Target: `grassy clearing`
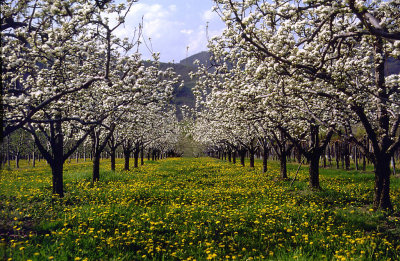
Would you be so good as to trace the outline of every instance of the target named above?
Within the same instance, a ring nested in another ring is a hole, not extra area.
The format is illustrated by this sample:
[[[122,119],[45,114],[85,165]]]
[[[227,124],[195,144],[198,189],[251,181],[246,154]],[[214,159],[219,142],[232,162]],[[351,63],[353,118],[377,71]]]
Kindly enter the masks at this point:
[[[321,169],[321,182],[323,189],[319,192],[308,191],[306,166],[301,169],[297,180],[290,186],[290,181],[279,180],[278,164],[271,161],[268,174],[261,173],[261,163],[257,162],[255,170],[208,158],[182,158],[150,162],[136,170],[109,172],[109,162],[103,161],[100,182],[91,184],[91,163],[69,163],[65,169],[66,198],[60,199],[51,197],[51,176],[49,168],[43,162],[34,169],[26,165],[19,170],[2,170],[0,178],[0,258],[18,260],[118,260],[225,260],[400,260],[400,182],[394,177],[392,184],[392,199],[396,211],[392,214],[371,211],[373,193],[373,174]],[[289,165],[289,175],[293,178],[297,165]],[[117,161],[117,169],[122,169],[122,161]]]

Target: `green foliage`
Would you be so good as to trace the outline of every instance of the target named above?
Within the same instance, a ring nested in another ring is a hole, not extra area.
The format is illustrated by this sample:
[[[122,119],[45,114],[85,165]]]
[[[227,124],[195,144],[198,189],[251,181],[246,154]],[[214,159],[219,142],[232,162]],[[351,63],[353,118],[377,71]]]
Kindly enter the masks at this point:
[[[400,256],[400,220],[399,215],[400,184],[397,178],[393,178],[391,193],[395,209],[394,213],[373,212],[371,208],[373,193],[373,174],[321,169],[321,191],[315,192],[307,189],[307,166],[303,166],[296,181],[290,186],[291,181],[279,180],[278,162],[270,162],[268,174],[261,173],[261,162],[256,162],[255,170],[208,158],[183,158],[157,161],[146,161],[144,166],[129,172],[123,171],[123,160],[117,161],[117,172],[109,172],[109,161],[102,161],[100,182],[94,184],[90,182],[91,162],[65,164],[65,198],[61,199],[51,196],[51,175],[49,167],[42,162],[35,168],[24,165],[18,170],[2,170],[0,178],[0,256],[5,259],[22,260],[119,260],[218,260],[222,259],[237,260],[351,260],[398,260]],[[293,178],[298,165],[288,164],[289,176]]]

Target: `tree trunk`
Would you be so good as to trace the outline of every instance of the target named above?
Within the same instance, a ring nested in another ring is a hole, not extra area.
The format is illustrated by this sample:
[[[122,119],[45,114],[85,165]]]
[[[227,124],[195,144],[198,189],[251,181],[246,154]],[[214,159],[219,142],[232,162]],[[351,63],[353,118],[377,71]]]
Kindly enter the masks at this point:
[[[358,151],[357,146],[354,146],[354,159],[355,167],[357,171],[359,170],[358,159]]]
[[[228,161],[231,162],[232,161],[231,156],[232,156],[232,152],[230,149],[228,152]]]
[[[125,162],[124,166],[124,170],[129,171],[129,164],[130,154],[130,150],[124,150],[124,158]]]
[[[347,142],[345,142],[343,147],[344,151],[345,164],[345,168],[346,170],[350,170],[350,156],[349,143]]]
[[[391,158],[391,164],[393,171],[392,170],[393,175],[396,175],[396,168],[395,157],[394,154]]]
[[[335,156],[336,164],[336,168],[339,169],[340,155],[339,143],[337,142],[335,142]]]
[[[141,162],[142,167],[144,164],[144,149],[142,145],[140,152]]]
[[[263,173],[266,173],[268,169],[267,163],[268,161],[268,148],[266,143],[264,141],[263,148]]]
[[[138,163],[140,150],[137,148],[134,150],[134,168],[138,168]]]
[[[32,167],[35,167],[36,165],[36,156],[35,151],[33,151],[32,156]]]
[[[111,164],[111,170],[114,171],[115,171],[116,163],[116,151],[115,147],[111,147],[113,148],[110,148],[110,152]]]
[[[240,157],[240,161],[242,166],[244,167],[245,165],[245,160],[246,150],[243,150],[243,149],[239,151]]]
[[[233,164],[236,164],[236,151],[233,151],[233,156],[232,160]]]
[[[7,136],[7,165],[9,169],[11,166],[11,162],[10,147],[10,136]]]
[[[392,158],[388,155],[384,155],[376,159],[375,168],[375,177],[374,200],[374,209],[392,210],[393,208],[391,202],[389,193],[390,191],[390,158]]]
[[[53,181],[53,194],[56,194],[62,197],[64,196],[63,183],[63,169],[64,159],[63,136],[62,132],[61,121],[56,122],[56,132],[54,140],[54,145],[52,149],[53,153],[53,157],[54,157],[52,162],[48,162],[50,165],[52,169]]]
[[[379,137],[378,141],[376,135],[371,135],[367,132],[371,141],[375,144],[374,149],[375,160],[374,165],[375,170],[374,209],[393,210],[390,198],[390,160],[393,155],[388,154],[387,148],[389,148],[393,141],[389,135],[390,126],[389,113],[386,106],[388,97],[388,93],[385,84],[385,70],[384,72],[385,62],[384,43],[382,38],[376,37],[374,48],[375,68],[375,83],[377,91],[378,102],[377,103],[377,112],[376,112],[379,124]],[[380,151],[376,151],[376,144],[380,145]]]
[[[366,171],[366,158],[365,154],[363,154],[362,169],[364,171]]]
[[[249,151],[250,167],[253,168],[254,168],[255,158],[255,153],[254,149],[253,149],[249,150]]]
[[[297,149],[296,150],[296,155],[297,163],[301,163],[302,162],[301,158],[302,156],[301,152]]]
[[[20,156],[20,152],[17,152],[15,155],[15,161],[16,167],[17,169],[21,166],[19,166]]]
[[[279,157],[280,163],[280,174],[282,179],[286,179],[288,178],[287,173],[287,159],[286,150],[283,146],[282,148],[281,146],[280,151],[281,149]]]
[[[329,165],[329,167],[332,167],[332,157],[331,152],[331,148],[328,144],[327,149],[327,153]]]
[[[312,124],[310,130],[310,144],[311,150],[310,150],[308,155],[309,165],[309,187],[312,189],[320,189],[319,178],[319,163],[320,157],[325,148],[319,147],[320,140],[319,142],[319,126],[317,125]]]
[[[53,194],[57,194],[58,196],[63,197],[64,196],[63,183],[63,164],[62,159],[55,159],[55,161],[52,165],[51,163],[52,172],[53,190]]]
[[[341,168],[344,169],[345,169],[345,156],[346,158],[344,151],[344,147],[343,142],[340,146],[341,163]]]
[[[100,177],[100,155],[99,153],[95,153],[93,159],[93,172],[92,181],[95,182],[99,181]]]
[[[309,187],[312,189],[320,189],[319,176],[319,163],[320,155],[321,154],[313,152],[315,153],[312,153],[309,159]]]

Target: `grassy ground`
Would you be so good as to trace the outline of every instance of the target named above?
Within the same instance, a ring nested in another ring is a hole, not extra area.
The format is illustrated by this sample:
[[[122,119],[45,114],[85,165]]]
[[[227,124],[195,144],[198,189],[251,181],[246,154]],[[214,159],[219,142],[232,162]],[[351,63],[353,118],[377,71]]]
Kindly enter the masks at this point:
[[[209,158],[176,158],[155,162],[149,161],[137,170],[109,172],[109,161],[102,161],[101,182],[91,184],[91,166],[90,162],[67,164],[65,170],[65,198],[59,199],[51,196],[51,176],[49,168],[42,161],[35,169],[24,164],[20,170],[2,170],[0,176],[0,258],[18,260],[217,260],[225,259],[238,260],[400,260],[400,182],[398,178],[392,178],[391,196],[395,209],[394,213],[373,212],[371,208],[373,193],[373,174],[331,169],[321,171],[322,191],[316,192],[308,190],[306,166],[301,169],[297,180],[293,183],[279,179],[279,169],[277,163],[271,161],[268,174],[261,173],[261,163],[257,162],[256,170]],[[298,165],[289,165],[289,176],[293,177]],[[122,169],[122,160],[117,162],[117,169]]]

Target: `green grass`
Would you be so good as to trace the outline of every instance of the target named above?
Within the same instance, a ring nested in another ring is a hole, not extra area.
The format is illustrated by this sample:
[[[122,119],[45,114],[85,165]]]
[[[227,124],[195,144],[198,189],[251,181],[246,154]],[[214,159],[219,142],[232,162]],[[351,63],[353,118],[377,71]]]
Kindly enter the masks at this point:
[[[64,173],[66,194],[62,200],[51,195],[51,175],[49,167],[41,161],[35,169],[22,162],[19,170],[1,170],[0,179],[0,257],[4,259],[27,260],[215,260],[400,260],[400,184],[398,178],[392,178],[391,195],[394,206],[394,213],[373,212],[371,208],[373,193],[373,174],[370,170],[366,172],[347,171],[332,169],[321,169],[321,191],[308,190],[307,166],[301,167],[297,180],[290,186],[298,165],[288,164],[289,180],[280,180],[278,162],[270,161],[268,173],[261,173],[261,162],[257,161],[255,170],[226,162],[207,158],[174,158],[155,162],[146,161],[144,166],[128,172],[122,171],[123,161],[118,159],[116,172],[110,172],[110,162],[102,160],[100,182],[91,184],[91,162],[66,164]]]

